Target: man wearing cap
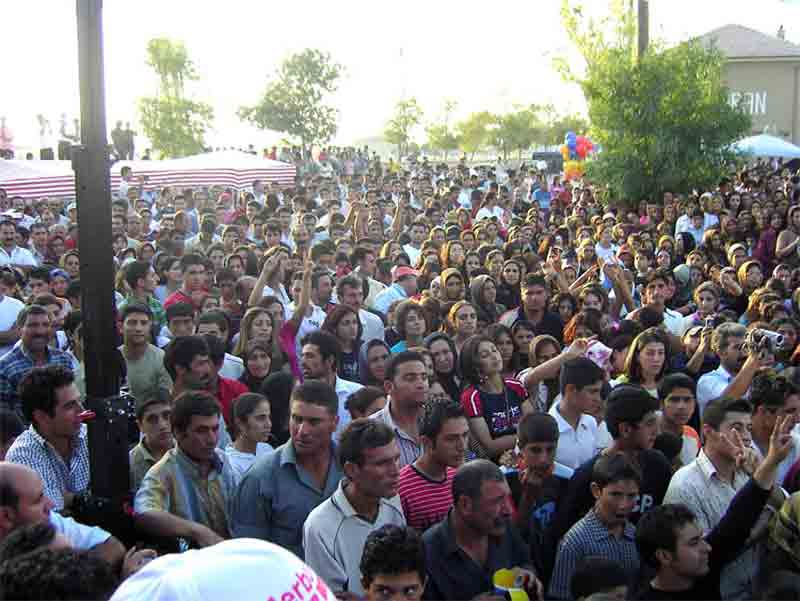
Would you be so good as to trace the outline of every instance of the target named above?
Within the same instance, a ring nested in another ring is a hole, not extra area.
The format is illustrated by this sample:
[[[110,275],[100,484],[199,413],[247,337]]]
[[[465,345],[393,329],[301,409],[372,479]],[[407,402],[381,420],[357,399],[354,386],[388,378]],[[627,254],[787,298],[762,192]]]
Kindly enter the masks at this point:
[[[373,308],[381,313],[385,316],[390,306],[394,301],[407,299],[415,295],[418,289],[418,272],[407,266],[398,265],[392,268],[392,274],[393,284],[376,296]]]

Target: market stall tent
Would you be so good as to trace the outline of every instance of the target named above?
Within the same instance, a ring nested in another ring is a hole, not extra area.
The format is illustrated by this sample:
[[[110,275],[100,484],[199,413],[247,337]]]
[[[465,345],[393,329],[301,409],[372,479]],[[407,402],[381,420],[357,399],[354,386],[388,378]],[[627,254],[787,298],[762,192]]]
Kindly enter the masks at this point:
[[[252,154],[236,151],[223,151],[202,154],[184,158],[159,161],[119,161],[111,167],[111,183],[112,195],[118,191],[122,167],[130,166],[137,184],[139,176],[146,176],[148,189],[157,189],[167,186],[201,187],[214,185],[238,189],[249,188],[256,179],[282,186],[294,185],[296,167],[290,164],[261,158]],[[75,198],[74,177],[71,163],[67,161],[0,161],[0,188],[4,188],[10,197],[37,198],[48,196]]]

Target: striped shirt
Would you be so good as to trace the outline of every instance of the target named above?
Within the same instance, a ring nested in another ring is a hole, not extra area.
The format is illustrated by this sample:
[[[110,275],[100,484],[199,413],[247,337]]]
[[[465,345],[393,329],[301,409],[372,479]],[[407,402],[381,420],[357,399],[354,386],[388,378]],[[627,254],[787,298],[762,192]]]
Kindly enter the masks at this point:
[[[78,493],[88,489],[90,481],[90,468],[87,427],[84,423],[73,440],[72,451],[68,465],[59,452],[31,426],[16,439],[8,451],[6,461],[27,466],[36,471],[41,478],[44,486],[44,494],[53,501],[56,511],[64,508],[64,496],[65,492]]]
[[[14,411],[24,420],[21,403],[17,391],[18,386],[23,377],[35,366],[58,365],[72,371],[73,364],[69,354],[50,347],[47,348],[47,359],[43,365],[36,365],[33,358],[29,355],[23,344],[19,343],[10,351],[0,359],[0,407]]]
[[[432,480],[412,464],[400,469],[398,492],[405,517],[408,525],[422,532],[444,519],[453,505],[452,488],[452,482],[457,470],[447,466],[445,479],[441,481]]]
[[[392,402],[390,398],[384,408],[373,414],[369,417],[372,419],[380,420],[390,427],[395,434],[401,455],[400,460],[400,467],[403,468],[413,463],[418,459],[422,452],[421,444],[403,431],[394,422],[391,413],[391,408]]]
[[[622,536],[618,538],[610,533],[608,529],[598,517],[594,508],[572,527],[559,543],[555,565],[547,597],[557,599],[571,599],[570,581],[579,561],[587,556],[597,556],[616,561],[622,566],[631,579],[632,585],[638,573],[640,565],[639,557],[635,542],[635,527],[631,522],[626,523]]]

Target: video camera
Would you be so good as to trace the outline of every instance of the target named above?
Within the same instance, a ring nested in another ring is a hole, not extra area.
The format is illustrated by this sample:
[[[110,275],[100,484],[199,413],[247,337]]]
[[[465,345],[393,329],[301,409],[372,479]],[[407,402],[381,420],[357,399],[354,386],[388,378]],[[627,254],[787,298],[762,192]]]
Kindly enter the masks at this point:
[[[777,351],[782,350],[784,343],[784,336],[776,332],[763,329],[752,329],[747,333],[742,348],[743,352],[749,354],[758,353],[760,356],[766,353],[775,355]]]

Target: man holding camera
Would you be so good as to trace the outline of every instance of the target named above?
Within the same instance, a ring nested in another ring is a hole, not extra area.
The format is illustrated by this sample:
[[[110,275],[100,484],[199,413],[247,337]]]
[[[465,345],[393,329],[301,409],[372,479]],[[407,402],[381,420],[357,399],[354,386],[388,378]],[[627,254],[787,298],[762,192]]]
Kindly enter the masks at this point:
[[[707,404],[712,400],[720,397],[741,398],[746,396],[756,373],[765,365],[760,348],[751,348],[748,353],[743,349],[747,332],[745,326],[734,323],[723,323],[715,329],[712,338],[712,349],[719,357],[720,365],[717,369],[704,375],[699,379],[697,389],[697,400],[701,418]]]

